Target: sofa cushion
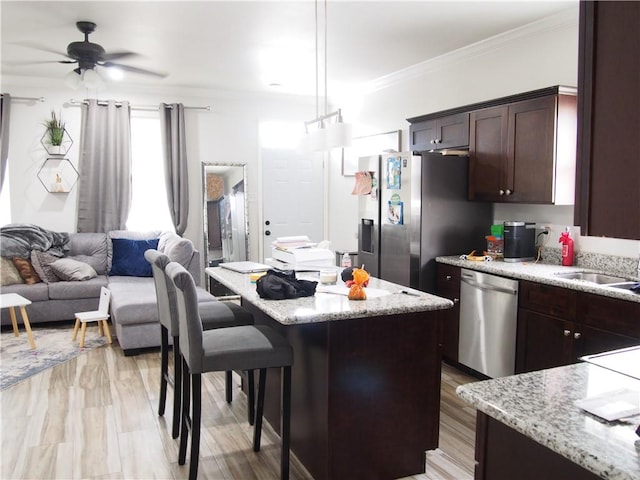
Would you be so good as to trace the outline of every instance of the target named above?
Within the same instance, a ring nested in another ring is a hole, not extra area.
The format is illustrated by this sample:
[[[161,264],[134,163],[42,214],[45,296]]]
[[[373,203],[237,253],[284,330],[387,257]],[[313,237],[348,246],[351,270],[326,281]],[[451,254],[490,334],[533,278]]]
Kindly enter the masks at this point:
[[[113,249],[112,240],[117,239],[144,240],[159,238],[162,232],[160,231],[151,231],[143,232],[124,230],[112,230],[107,233],[108,241],[107,240],[108,254],[108,259],[107,257],[108,267],[107,271],[110,271],[112,264]]]
[[[98,275],[105,275],[109,271],[108,258],[109,251],[106,233],[72,233],[70,236],[68,257],[91,265]]]
[[[159,251],[168,256],[170,260],[179,263],[187,269],[188,269],[194,253],[194,246],[192,241],[186,238],[181,237],[175,234],[166,235],[162,235],[158,247]]]
[[[8,285],[25,283],[12,259],[7,257],[0,257],[0,286],[4,286]]]
[[[144,252],[149,249],[156,249],[158,244],[158,238],[149,240],[112,239],[113,247],[113,253],[112,266],[109,275],[114,276],[152,277],[151,266],[144,257]]]
[[[43,302],[49,300],[49,290],[47,284],[41,282],[29,285],[25,284],[18,284],[3,286],[2,291],[3,294],[10,293],[16,293],[33,302]]]
[[[155,285],[152,278],[120,276],[110,276],[108,288],[112,291],[110,308],[114,321],[122,325],[133,324],[159,322]],[[216,298],[198,286],[197,291],[199,302],[218,302]]]
[[[69,258],[63,258],[57,260],[51,264],[51,268],[57,277],[64,281],[81,281],[88,280],[97,276],[96,272],[92,266],[83,262]]]
[[[31,255],[31,262],[38,275],[44,283],[53,283],[59,281],[59,279],[52,270],[51,264],[60,258],[50,254],[50,253],[32,250]]]
[[[13,263],[17,269],[22,279],[24,284],[31,285],[42,281],[33,267],[31,263],[30,259],[17,257],[13,257]]]
[[[85,281],[61,281],[49,284],[49,298],[53,300],[65,300],[91,298],[98,298],[100,295],[100,290],[102,286],[108,286],[107,276],[101,275]]]
[[[125,276],[110,276],[108,288],[112,291],[111,300],[111,312],[115,321],[121,325],[142,323],[159,322],[156,298],[155,285],[152,278]]]

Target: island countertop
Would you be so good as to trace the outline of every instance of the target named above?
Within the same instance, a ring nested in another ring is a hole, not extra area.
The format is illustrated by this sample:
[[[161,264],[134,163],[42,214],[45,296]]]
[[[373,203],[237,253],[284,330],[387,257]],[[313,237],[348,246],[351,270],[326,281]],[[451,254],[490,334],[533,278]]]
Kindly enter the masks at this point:
[[[256,283],[251,283],[250,275],[238,273],[219,267],[207,267],[205,273],[242,297],[244,301],[252,303],[272,318],[285,325],[321,322],[429,311],[448,309],[454,304],[447,299],[372,277],[367,288],[383,295],[378,297],[371,296],[365,301],[349,300],[346,295],[316,291],[315,296],[286,300],[272,300],[260,298],[256,290]],[[313,273],[299,273],[298,278],[312,280],[317,280]],[[412,294],[401,293],[404,289]],[[318,289],[322,291],[322,286],[318,283]],[[338,285],[343,283],[338,279]]]
[[[575,401],[624,388],[640,392],[640,381],[595,365],[582,363],[572,365],[472,383],[458,387],[456,394],[485,414],[603,478],[619,480],[640,479],[640,438],[633,432],[640,421],[640,416],[633,417],[629,423],[617,422],[609,423],[585,412],[574,405]]]

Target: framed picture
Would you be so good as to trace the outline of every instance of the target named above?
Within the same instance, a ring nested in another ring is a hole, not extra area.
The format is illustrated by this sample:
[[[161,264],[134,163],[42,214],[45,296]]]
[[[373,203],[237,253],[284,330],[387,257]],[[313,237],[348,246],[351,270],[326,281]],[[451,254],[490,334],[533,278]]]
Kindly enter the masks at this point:
[[[392,151],[399,152],[401,148],[401,129],[383,133],[353,138],[351,147],[342,148],[342,176],[354,176],[358,168],[358,161],[359,157],[380,154],[386,151]]]

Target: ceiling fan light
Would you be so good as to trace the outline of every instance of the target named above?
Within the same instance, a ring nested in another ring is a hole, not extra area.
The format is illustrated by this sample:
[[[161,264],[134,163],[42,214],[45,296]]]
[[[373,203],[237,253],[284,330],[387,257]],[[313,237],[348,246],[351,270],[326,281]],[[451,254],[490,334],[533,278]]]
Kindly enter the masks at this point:
[[[119,68],[112,67],[108,68],[109,77],[114,80],[122,80],[124,77],[124,72]]]
[[[85,69],[82,74],[82,82],[86,88],[98,88],[103,85],[103,81],[94,69]]]
[[[64,79],[65,84],[69,87],[73,89],[77,89],[81,86],[82,81],[80,73],[75,70],[73,70],[67,74]]]

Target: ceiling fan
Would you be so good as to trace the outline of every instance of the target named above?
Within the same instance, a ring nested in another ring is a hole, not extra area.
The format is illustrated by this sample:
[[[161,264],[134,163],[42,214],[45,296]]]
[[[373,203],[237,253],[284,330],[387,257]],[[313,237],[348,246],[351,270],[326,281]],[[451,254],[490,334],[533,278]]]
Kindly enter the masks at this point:
[[[40,46],[29,44],[24,45],[65,56],[67,60],[52,61],[53,63],[78,64],[78,67],[68,74],[66,78],[67,83],[77,87],[82,83],[91,88],[93,83],[99,83],[101,80],[96,71],[96,67],[112,68],[134,73],[164,78],[167,74],[113,62],[117,60],[137,55],[135,52],[123,51],[107,53],[101,45],[89,41],[89,35],[95,31],[96,24],[89,21],[77,21],[76,26],[80,32],[84,34],[84,40],[72,42],[68,45],[66,54]],[[41,64],[50,62],[37,62]]]

